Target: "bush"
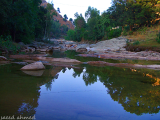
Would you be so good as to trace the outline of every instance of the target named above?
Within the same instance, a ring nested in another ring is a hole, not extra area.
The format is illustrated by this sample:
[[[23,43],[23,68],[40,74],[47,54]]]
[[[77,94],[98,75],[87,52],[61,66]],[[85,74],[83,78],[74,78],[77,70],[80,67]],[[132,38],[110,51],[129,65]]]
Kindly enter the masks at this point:
[[[123,36],[127,36],[128,35],[126,30],[124,30],[122,34]]]
[[[129,31],[129,35],[132,35],[133,33],[133,31]]]
[[[128,46],[129,42],[129,39],[127,39],[126,43]]]
[[[64,38],[67,40],[75,40],[75,31],[70,29],[69,31],[68,29],[67,36]]]
[[[130,29],[130,27],[129,26],[125,26],[124,29],[124,31],[128,32]]]
[[[110,30],[107,34],[108,39],[113,39],[111,38],[119,37],[121,34],[122,30],[121,26],[119,29],[114,29]]]
[[[132,44],[135,45],[139,45],[141,43],[138,41],[136,41]]]
[[[15,43],[11,41],[11,36],[5,36],[7,37],[0,36],[0,47],[3,49],[7,49],[9,51],[13,52],[15,54],[17,51],[18,50],[20,49],[20,45],[18,45]]]
[[[159,43],[160,43],[160,31],[157,35],[156,41]]]

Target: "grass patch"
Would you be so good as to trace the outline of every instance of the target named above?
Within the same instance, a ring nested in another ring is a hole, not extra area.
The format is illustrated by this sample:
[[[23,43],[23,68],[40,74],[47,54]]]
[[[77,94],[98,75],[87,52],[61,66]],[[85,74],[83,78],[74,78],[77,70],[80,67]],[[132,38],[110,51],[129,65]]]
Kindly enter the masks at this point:
[[[17,53],[18,50],[20,50],[20,45],[16,43],[12,42],[11,37],[9,36],[5,36],[7,37],[0,36],[0,49],[1,47],[3,51],[4,50],[14,54]]]
[[[160,47],[160,35],[159,30],[160,32],[160,25],[156,25],[156,26],[149,27],[145,27],[141,28],[134,32],[133,33],[132,35],[127,35],[126,38],[130,40],[132,40],[132,42],[128,44],[131,45],[138,45],[140,47],[152,47],[152,48],[156,47]]]

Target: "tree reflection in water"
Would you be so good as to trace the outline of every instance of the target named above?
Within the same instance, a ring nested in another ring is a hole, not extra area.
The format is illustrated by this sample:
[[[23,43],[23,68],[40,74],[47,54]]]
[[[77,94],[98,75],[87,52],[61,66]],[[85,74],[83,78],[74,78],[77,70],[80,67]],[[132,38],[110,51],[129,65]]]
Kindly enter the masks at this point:
[[[87,86],[93,84],[98,80],[102,82],[108,89],[107,93],[110,94],[111,98],[115,101],[122,105],[127,112],[134,113],[138,115],[140,115],[144,113],[148,113],[150,114],[154,113],[158,113],[160,109],[160,87],[158,86],[153,86],[154,83],[157,82],[156,79],[150,78],[152,77],[147,76],[147,72],[148,73],[152,74],[152,76],[158,77],[159,73],[159,71],[150,70],[146,69],[140,69],[136,71],[136,72],[131,69],[120,68],[114,67],[100,67],[85,65],[85,72],[84,70],[80,70],[74,69],[73,77],[74,76],[75,77],[83,73],[83,79],[86,85]]]
[[[101,67],[86,65],[79,65],[79,68],[72,68],[74,72],[72,75],[74,78],[82,76],[86,86],[93,84],[98,81],[102,82],[108,90],[107,92],[111,97],[115,101],[116,101],[123,106],[126,111],[140,115],[146,113],[158,113],[160,108],[160,87],[151,85],[157,82],[156,78],[160,78],[160,71],[149,70],[145,69],[139,69],[137,70],[121,68],[113,67]],[[38,101],[40,94],[40,86],[45,85],[47,90],[52,90],[52,85],[55,79],[58,79],[58,72],[62,71],[64,73],[69,69],[65,68],[59,67],[52,68],[45,70],[41,77],[37,76],[31,76],[24,73],[18,70],[22,67],[21,66],[10,64],[11,65],[0,66],[0,78],[1,76],[0,83],[0,116],[10,116],[14,115],[17,116],[22,115],[27,116],[31,116],[35,115],[38,105]]]
[[[13,116],[13,114],[16,119],[20,115],[25,117],[30,116],[34,116],[36,112],[36,108],[38,107],[38,100],[40,96],[40,86],[45,84],[45,82],[47,87],[50,91],[51,89],[51,84],[54,80],[58,78],[58,74],[57,73],[63,68],[59,67],[55,68],[54,70],[50,68],[50,69],[45,70],[42,76],[33,76],[26,74],[21,71],[20,72],[21,65],[13,64],[10,64],[6,65],[1,65],[0,68],[0,99],[0,116]]]

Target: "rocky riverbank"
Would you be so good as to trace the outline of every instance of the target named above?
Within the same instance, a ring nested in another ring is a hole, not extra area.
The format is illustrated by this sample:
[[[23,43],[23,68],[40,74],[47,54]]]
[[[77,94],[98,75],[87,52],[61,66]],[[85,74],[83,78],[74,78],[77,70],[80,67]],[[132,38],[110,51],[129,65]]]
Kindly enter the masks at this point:
[[[158,52],[148,51],[134,52],[126,51],[125,46],[126,48],[126,43],[127,39],[122,37],[118,37],[120,38],[116,38],[109,40],[101,41],[97,43],[93,44],[79,43],[71,41],[66,41],[62,39],[57,40],[55,39],[51,39],[51,43],[50,44],[41,42],[34,42],[30,44],[26,45],[22,44],[24,43],[18,43],[22,46],[21,52],[30,53],[38,52],[43,54],[23,55],[10,55],[9,58],[12,59],[20,59],[26,62],[32,63],[38,61],[43,61],[43,64],[48,65],[54,65],[52,64],[59,66],[66,66],[73,67],[73,63],[79,64],[83,64],[79,61],[74,59],[58,58],[47,57],[45,56],[47,52],[52,52],[55,50],[65,51],[68,50],[74,50],[78,52],[79,52],[83,53],[78,55],[84,57],[94,57],[106,59],[118,59],[145,60],[160,60],[160,53]],[[121,66],[127,67],[125,66],[132,67],[143,68],[160,69],[160,66],[158,65],[144,66],[140,65],[128,64],[112,64],[114,66]],[[9,59],[8,61],[7,58],[3,57],[0,57],[1,63],[9,63]],[[94,61],[96,62],[93,63],[99,65],[99,62]],[[104,65],[111,65],[111,64],[107,63],[104,63]],[[92,62],[88,62],[89,65]],[[70,63],[69,65],[67,64]]]

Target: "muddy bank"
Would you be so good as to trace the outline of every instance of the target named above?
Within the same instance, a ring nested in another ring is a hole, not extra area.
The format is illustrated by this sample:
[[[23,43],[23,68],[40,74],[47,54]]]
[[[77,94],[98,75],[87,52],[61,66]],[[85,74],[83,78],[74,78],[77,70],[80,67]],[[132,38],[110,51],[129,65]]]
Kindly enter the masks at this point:
[[[23,62],[21,62],[17,63],[19,62],[16,63],[20,64],[24,62],[27,63],[33,63],[37,61],[40,61],[45,65],[57,66],[61,67],[76,68],[78,68],[73,65],[77,65],[82,63],[81,62],[75,59],[63,58],[58,58],[46,57],[45,54],[34,54],[32,55],[10,55],[9,57],[12,59],[23,60]],[[11,62],[14,63],[15,63],[15,62]]]
[[[112,63],[101,61],[88,61],[87,64],[92,65],[105,67],[103,66],[113,66],[117,67],[130,68],[144,68],[151,69],[160,70],[160,65],[142,65],[136,64],[122,63]]]
[[[45,55],[41,54],[36,54],[34,55],[10,55],[9,57],[13,59],[28,60],[34,60],[38,61],[38,60],[51,62],[55,62],[70,63],[81,63],[81,62],[75,59],[63,58],[59,58],[45,57]]]
[[[124,48],[126,48],[126,51],[136,52],[145,51],[151,51],[160,52],[160,48],[158,47],[147,47],[135,45],[128,45]]]
[[[151,69],[160,70],[160,65],[141,65],[137,64],[121,63],[112,63],[101,61],[90,61],[83,63],[79,61],[74,59],[58,58],[45,57],[44,55],[11,55],[10,58],[15,59],[20,59],[25,61],[26,63],[28,58],[29,61],[27,62],[34,62],[38,60],[43,61],[41,62],[45,65],[50,65],[64,67],[75,68],[79,68],[74,66],[76,65],[83,64],[85,64],[100,66],[113,66],[117,67],[132,68],[144,68]],[[104,55],[103,58],[107,57],[105,58],[109,59],[107,58],[113,58],[113,53],[112,55],[111,53],[112,56],[108,56]],[[81,56],[85,57],[89,57],[88,56],[87,54],[81,54]],[[93,55],[95,56],[89,55],[91,57],[97,57],[100,55]],[[116,55],[115,59],[119,59],[120,57],[121,56],[117,57]],[[122,59],[122,56],[121,57]]]
[[[140,60],[160,60],[160,53],[152,51],[148,51],[148,52],[145,51],[137,52],[121,51],[122,52],[116,51],[118,52],[109,52],[98,54],[97,53],[93,54],[80,54],[77,56],[88,57],[94,57],[106,59],[114,59],[118,60],[123,59]]]

